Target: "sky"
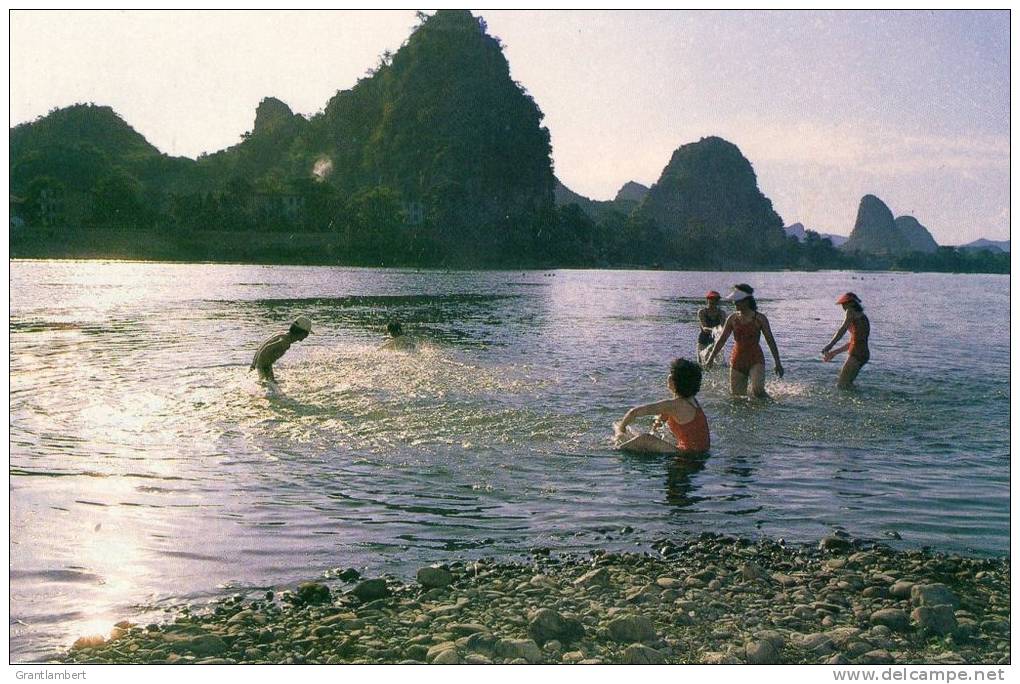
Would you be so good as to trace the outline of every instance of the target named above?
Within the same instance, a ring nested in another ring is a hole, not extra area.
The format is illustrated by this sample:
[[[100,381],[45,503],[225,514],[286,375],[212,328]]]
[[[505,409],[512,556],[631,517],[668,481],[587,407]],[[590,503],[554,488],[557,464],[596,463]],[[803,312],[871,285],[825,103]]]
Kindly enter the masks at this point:
[[[611,199],[626,181],[654,184],[677,147],[714,134],[735,143],[752,163],[761,187],[787,225],[796,222],[823,233],[849,234],[862,195],[878,195],[896,215],[913,214],[941,244],[960,244],[979,238],[1009,238],[1009,12],[605,11],[592,12],[480,11],[491,33],[503,41],[512,76],[535,98],[551,133],[555,174],[568,188],[595,199]],[[303,115],[318,113],[336,91],[350,88],[387,50],[396,51],[417,22],[413,12],[16,11],[10,13],[10,122],[12,126],[80,101],[110,106],[163,153],[193,157],[232,145],[253,126],[255,109],[263,97],[275,96]]]

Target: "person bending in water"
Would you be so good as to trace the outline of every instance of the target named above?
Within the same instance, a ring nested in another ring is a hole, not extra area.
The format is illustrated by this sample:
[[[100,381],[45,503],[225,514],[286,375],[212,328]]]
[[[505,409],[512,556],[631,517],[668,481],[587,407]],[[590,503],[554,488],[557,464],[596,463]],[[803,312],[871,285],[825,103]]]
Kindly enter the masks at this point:
[[[393,321],[387,324],[387,332],[391,338],[380,347],[380,350],[414,351],[416,347],[414,340],[404,334],[400,321]]]
[[[271,366],[286,353],[294,342],[304,340],[311,332],[312,325],[309,318],[301,316],[294,321],[287,332],[275,335],[264,341],[257,351],[248,370],[257,370],[260,379],[275,383],[276,380]]]
[[[848,357],[841,369],[838,377],[837,386],[842,389],[850,388],[861,369],[870,359],[868,340],[870,333],[870,321],[863,311],[860,298],[851,291],[839,296],[836,303],[842,306],[846,313],[844,321],[831,340],[822,350],[823,360],[828,362],[844,351],[848,352]],[[850,334],[850,342],[836,349],[832,349],[848,330]]]
[[[760,337],[764,336],[775,362],[775,372],[778,377],[782,378],[784,373],[777,346],[767,319],[763,314],[757,312],[757,306],[752,287],[746,284],[738,284],[727,298],[734,301],[737,311],[729,316],[706,364],[706,368],[711,368],[715,358],[723,348],[731,333],[735,339],[730,361],[730,379],[731,393],[738,396],[747,394],[749,381],[752,396],[759,397],[767,396],[764,387],[764,356],[759,343]]]
[[[678,358],[672,362],[666,386],[674,394],[674,398],[631,408],[620,422],[614,425],[617,438],[622,439],[628,437],[627,426],[636,418],[649,415],[657,415],[657,423],[664,420],[676,440],[675,445],[649,432],[629,439],[619,445],[620,450],[649,453],[677,453],[690,454],[707,452],[711,446],[707,418],[695,396],[701,387],[702,371],[699,365],[684,358]]]
[[[724,324],[725,320],[724,311],[717,305],[721,297],[718,292],[711,290],[706,293],[706,306],[698,310],[698,317],[700,328],[697,344],[699,362],[703,364],[715,340],[716,329]]]

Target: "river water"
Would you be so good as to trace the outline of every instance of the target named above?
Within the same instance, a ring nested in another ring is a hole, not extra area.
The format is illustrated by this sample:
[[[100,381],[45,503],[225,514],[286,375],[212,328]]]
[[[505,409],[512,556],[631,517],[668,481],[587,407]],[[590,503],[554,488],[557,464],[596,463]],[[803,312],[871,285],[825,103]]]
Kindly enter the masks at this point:
[[[722,273],[629,271],[465,272],[83,261],[11,262],[11,570],[11,659],[45,659],[80,635],[107,631],[115,620],[146,618],[173,604],[256,588],[279,587],[347,566],[407,576],[424,563],[486,555],[514,556],[536,546],[564,550],[645,548],[652,539],[708,531],[812,541],[836,529],[900,546],[1004,556],[1009,550],[1009,276],[882,273]],[[768,376],[769,401],[729,398],[725,367],[707,374],[700,397],[711,422],[713,450],[702,462],[631,456],[612,450],[611,425],[633,404],[666,398],[665,376],[672,357],[694,354],[696,312],[706,289],[724,290],[734,282],[751,282],[777,337],[787,377]],[[842,320],[835,297],[849,288],[861,296],[872,324],[872,360],[849,393],[834,389],[838,363],[822,363],[818,353]],[[313,318],[315,331],[276,364],[282,392],[270,395],[246,369],[258,342],[302,314]],[[422,345],[417,353],[380,352],[385,323],[397,318]]]

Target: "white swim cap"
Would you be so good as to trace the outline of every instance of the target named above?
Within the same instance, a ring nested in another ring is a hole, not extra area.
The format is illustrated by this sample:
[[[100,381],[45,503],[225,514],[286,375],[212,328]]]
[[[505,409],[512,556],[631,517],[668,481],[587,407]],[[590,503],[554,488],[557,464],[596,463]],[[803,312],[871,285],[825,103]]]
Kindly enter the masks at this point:
[[[294,321],[293,326],[298,328],[308,333],[312,333],[312,323],[309,318],[304,316],[300,316]]]

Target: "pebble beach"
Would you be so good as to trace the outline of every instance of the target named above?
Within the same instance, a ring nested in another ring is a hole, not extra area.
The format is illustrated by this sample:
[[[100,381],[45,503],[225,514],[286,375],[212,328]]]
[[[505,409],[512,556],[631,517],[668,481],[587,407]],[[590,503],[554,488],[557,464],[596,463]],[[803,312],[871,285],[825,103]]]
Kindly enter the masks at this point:
[[[705,534],[686,539],[654,542],[646,552],[558,555],[541,548],[517,562],[483,559],[420,568],[413,579],[363,576],[357,570],[338,568],[313,581],[254,595],[232,595],[203,606],[182,606],[170,623],[143,625],[120,621],[109,638],[83,635],[60,660],[67,663],[486,664],[1004,664],[1009,662],[1009,560],[938,554],[927,550],[899,550],[831,535],[815,545],[788,545],[779,540],[753,540]]]

